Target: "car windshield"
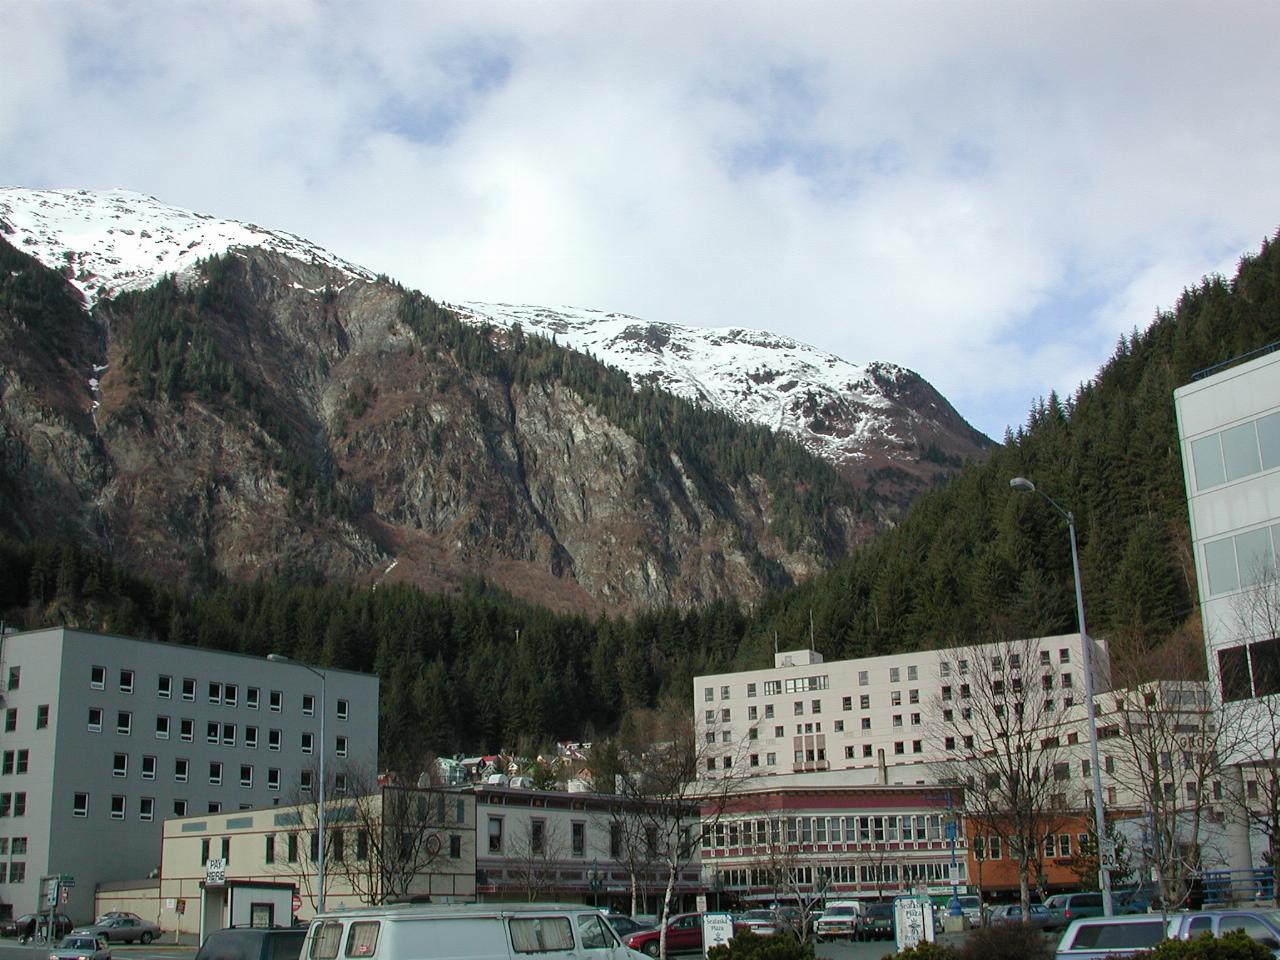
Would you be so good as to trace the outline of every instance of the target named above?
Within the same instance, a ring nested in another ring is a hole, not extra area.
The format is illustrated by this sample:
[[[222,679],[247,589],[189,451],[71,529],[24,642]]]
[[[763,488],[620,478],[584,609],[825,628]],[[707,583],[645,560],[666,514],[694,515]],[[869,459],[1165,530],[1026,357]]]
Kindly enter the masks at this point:
[[[838,905],[828,909],[824,915],[829,916],[851,915],[856,912],[853,906]]]
[[[92,938],[78,937],[65,937],[59,945],[59,949],[90,950],[97,950],[97,945],[96,940]]]
[[[893,907],[888,904],[873,904],[867,909],[868,916],[878,918],[883,918],[892,916]]]

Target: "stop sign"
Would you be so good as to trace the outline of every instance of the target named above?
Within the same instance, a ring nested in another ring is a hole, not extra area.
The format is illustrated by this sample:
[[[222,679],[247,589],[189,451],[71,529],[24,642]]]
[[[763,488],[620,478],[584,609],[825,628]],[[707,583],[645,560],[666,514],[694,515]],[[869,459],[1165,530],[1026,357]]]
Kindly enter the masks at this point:
[[[295,893],[292,898],[292,909],[294,913],[300,910],[302,906],[302,899],[300,895]]]

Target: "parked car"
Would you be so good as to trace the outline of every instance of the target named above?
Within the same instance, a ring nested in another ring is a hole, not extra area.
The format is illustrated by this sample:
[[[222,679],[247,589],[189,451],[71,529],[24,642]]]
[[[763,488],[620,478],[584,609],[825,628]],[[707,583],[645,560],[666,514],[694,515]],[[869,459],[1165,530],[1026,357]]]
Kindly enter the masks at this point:
[[[1122,890],[1113,892],[1113,907],[1116,915],[1140,914],[1149,912],[1151,905],[1149,897],[1140,890]]]
[[[1274,910],[1227,909],[1208,911],[1197,911],[1171,915],[1169,937],[1173,939],[1194,939],[1207,932],[1216,937],[1233,930],[1243,930],[1247,936],[1275,952],[1280,953],[1280,911]]]
[[[652,928],[652,924],[643,923],[632,917],[621,914],[606,914],[605,918],[620,938],[624,939],[631,934]]]
[[[865,905],[861,913],[855,932],[855,939],[862,940],[894,939],[894,911],[892,903],[875,902]]]
[[[100,924],[119,917],[128,917],[139,920],[143,919],[138,914],[127,911],[115,910],[111,910],[95,918],[94,924]]]
[[[983,905],[979,896],[975,895],[960,895],[959,898],[961,910],[971,927],[976,927],[982,925]]]
[[[782,927],[779,923],[773,911],[766,909],[753,909],[733,916],[734,935],[744,929],[758,935],[775,935],[782,932]]]
[[[702,952],[703,939],[702,934],[702,917],[700,913],[679,914],[668,919],[666,927],[666,948],[668,953]],[[660,926],[653,929],[632,934],[623,940],[630,949],[642,952],[651,957],[657,957],[660,953],[660,942],[663,928]]]
[[[1069,924],[1059,941],[1055,954],[1055,960],[1101,960],[1108,957],[1120,957],[1144,953],[1169,936],[1170,921],[1156,914],[1093,917],[1074,920]]]
[[[112,960],[108,942],[104,937],[95,937],[84,935],[68,935],[62,939],[48,955],[48,960]]]
[[[101,934],[106,936],[109,942],[114,943],[121,942],[126,943],[139,942],[149,945],[161,932],[157,925],[136,917],[118,916],[101,923],[96,923],[88,926],[76,928],[72,933],[78,935],[82,934],[94,936]]]
[[[844,938],[852,939],[855,935],[862,905],[857,901],[829,901],[823,915],[815,921],[814,929],[816,938],[820,941]]]
[[[26,943],[36,935],[37,927],[47,935],[48,913],[39,914],[25,914],[5,924],[3,931],[3,936],[17,936],[22,943]],[[73,924],[67,915],[59,913],[55,915],[53,935],[51,939],[57,940],[72,932]]]
[[[298,960],[307,931],[305,927],[231,927],[209,933],[196,956],[196,960]]]
[[[1021,904],[1001,904],[993,907],[989,915],[991,925],[1009,925],[1023,923],[1044,931],[1053,931],[1061,928],[1065,922],[1062,917],[1046,908],[1042,903],[1030,903],[1025,920]]]
[[[1087,917],[1102,916],[1104,912],[1102,894],[1098,892],[1083,892],[1081,893],[1058,894],[1048,897],[1044,902],[1045,907],[1059,916],[1063,927],[1072,920]]]

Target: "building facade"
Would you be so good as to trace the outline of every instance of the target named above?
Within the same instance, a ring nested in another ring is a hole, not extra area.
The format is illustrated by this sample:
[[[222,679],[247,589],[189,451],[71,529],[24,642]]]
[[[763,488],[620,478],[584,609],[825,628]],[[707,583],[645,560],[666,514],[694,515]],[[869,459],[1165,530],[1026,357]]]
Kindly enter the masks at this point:
[[[160,869],[162,825],[166,818],[227,813],[287,803],[316,789],[320,750],[330,763],[375,768],[378,749],[377,724],[378,682],[375,676],[325,669],[325,682],[300,664],[271,662],[264,658],[59,628],[12,634],[0,638],[0,674],[4,679],[4,732],[0,747],[0,863],[4,870],[0,907],[19,914],[37,908],[42,875],[70,875],[76,880],[64,909],[77,922],[93,916],[95,883],[148,877]],[[320,740],[323,699],[325,742]]]
[[[471,902],[476,897],[476,798],[468,789],[385,787],[372,794],[328,796],[325,805],[325,906],[351,907],[397,899],[428,898],[435,902]],[[164,825],[161,878],[162,926],[195,934],[235,921],[236,892],[285,887],[298,896],[292,913],[302,920],[312,918],[318,906],[318,802],[167,820]],[[271,922],[287,924],[291,916],[276,910]]]
[[[991,644],[962,649],[931,650],[828,662],[814,650],[778,652],[771,668],[696,677],[693,686],[694,717],[704,742],[704,776],[747,773],[753,776],[842,770],[846,783],[908,785],[935,782],[938,764],[948,762],[965,749],[962,739],[949,745],[939,722],[945,710],[960,707],[976,674],[987,670],[989,658],[1009,648],[1007,644]],[[1084,694],[1081,635],[1069,634],[1026,642],[1036,662],[1028,666],[1036,673],[1039,697],[1046,715],[1070,713]],[[1094,691],[1103,692],[1111,687],[1106,645],[1093,639]]]
[[[952,879],[963,888],[968,882],[967,848],[962,813],[963,791],[935,785],[851,785],[838,773],[806,773],[747,779],[733,791],[725,810],[702,833],[703,881],[708,890],[736,905],[827,899],[884,898],[925,888],[933,894],[950,893]]]
[[[1207,662],[1213,691],[1225,714],[1246,731],[1231,758],[1229,793],[1238,798],[1237,808],[1253,811],[1253,826],[1266,822],[1280,803],[1274,771],[1280,759],[1280,587],[1276,576],[1280,551],[1280,355],[1273,346],[1257,354],[1232,360],[1203,372],[1174,393]],[[1250,837],[1249,822],[1239,819],[1229,822],[1233,868],[1260,865],[1280,844],[1272,829]]]
[[[479,881],[478,896],[484,900],[553,900],[590,903],[627,912],[654,913],[660,911],[668,873],[660,852],[662,830],[640,811],[636,803],[620,796],[582,792],[532,790],[498,785],[477,785],[469,788],[475,795],[480,838],[476,861]],[[693,842],[680,866],[674,889],[677,904],[689,907],[701,888],[699,853]],[[697,823],[697,810],[690,809],[690,821]]]
[[[1241,623],[1248,594],[1275,576],[1280,545],[1280,352],[1273,352],[1206,375],[1174,391],[1208,664],[1213,682],[1223,700],[1231,702],[1280,694],[1280,639]]]

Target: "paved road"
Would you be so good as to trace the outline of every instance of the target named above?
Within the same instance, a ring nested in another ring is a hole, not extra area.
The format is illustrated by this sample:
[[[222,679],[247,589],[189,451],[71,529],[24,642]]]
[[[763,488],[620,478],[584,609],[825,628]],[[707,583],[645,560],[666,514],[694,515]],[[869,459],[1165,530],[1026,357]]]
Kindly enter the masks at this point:
[[[195,953],[195,946],[178,946],[156,942],[147,946],[135,945],[114,945],[111,949],[113,960],[192,960]],[[47,960],[49,947],[43,944],[19,945],[15,939],[2,939],[0,943],[0,960]]]

